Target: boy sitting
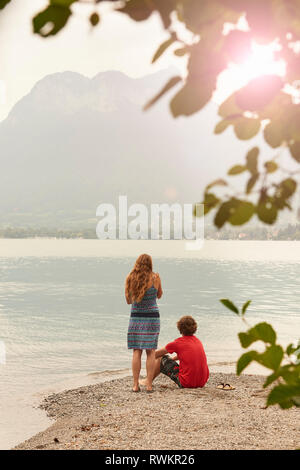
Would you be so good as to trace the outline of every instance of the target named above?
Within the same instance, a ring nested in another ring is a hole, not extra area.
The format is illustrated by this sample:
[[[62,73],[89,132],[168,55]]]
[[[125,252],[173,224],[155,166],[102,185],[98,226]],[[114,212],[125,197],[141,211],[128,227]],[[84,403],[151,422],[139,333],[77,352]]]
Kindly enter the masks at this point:
[[[194,335],[197,329],[197,322],[190,316],[183,316],[177,323],[177,327],[182,336],[169,343],[163,348],[156,350],[155,355],[156,360],[153,380],[161,373],[165,374],[181,388],[195,388],[202,387],[207,383],[209,376],[209,372],[206,355],[201,341]],[[175,357],[171,358],[168,354],[176,353]],[[140,382],[142,386],[146,383],[146,379]],[[175,361],[179,360],[179,364]]]

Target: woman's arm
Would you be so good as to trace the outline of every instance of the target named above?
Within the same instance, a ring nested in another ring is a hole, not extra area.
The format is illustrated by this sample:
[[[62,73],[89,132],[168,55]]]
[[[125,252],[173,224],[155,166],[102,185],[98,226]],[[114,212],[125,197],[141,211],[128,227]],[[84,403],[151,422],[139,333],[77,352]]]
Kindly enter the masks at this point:
[[[160,299],[162,297],[163,293],[161,284],[161,280],[159,274],[157,273],[155,273],[155,285],[156,283],[155,287],[157,288],[157,298]]]
[[[167,352],[166,348],[162,348],[155,351],[155,358],[157,359],[163,356],[168,354],[168,350]]]
[[[132,304],[132,303],[129,287],[129,276],[127,276],[125,283],[125,296],[127,304]]]
[[[168,355],[169,354],[166,348],[165,347],[160,349],[159,349],[155,351],[155,358],[157,359],[165,355]],[[178,359],[178,355],[176,354],[175,356],[171,357],[172,360],[177,361]]]

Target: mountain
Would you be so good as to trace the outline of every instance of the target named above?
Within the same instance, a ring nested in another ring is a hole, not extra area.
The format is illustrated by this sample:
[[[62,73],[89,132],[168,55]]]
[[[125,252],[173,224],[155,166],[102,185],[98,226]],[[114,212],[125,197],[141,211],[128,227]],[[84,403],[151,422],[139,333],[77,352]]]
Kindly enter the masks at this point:
[[[0,153],[1,163],[0,192],[0,223],[30,224],[52,226],[66,226],[79,223],[94,224],[96,208],[100,202],[116,202],[119,195],[128,195],[128,203],[196,202],[200,200],[203,187],[214,178],[223,176],[230,165],[237,160],[242,160],[250,144],[233,139],[231,129],[220,136],[214,136],[213,131],[217,119],[217,106],[212,102],[201,112],[192,117],[173,119],[168,108],[169,95],[148,111],[143,113],[142,108],[146,101],[157,93],[175,71],[169,69],[137,79],[131,78],[120,72],[111,71],[100,73],[91,79],[74,72],[56,73],[45,77],[34,86],[30,93],[18,102],[4,121],[0,125]]]

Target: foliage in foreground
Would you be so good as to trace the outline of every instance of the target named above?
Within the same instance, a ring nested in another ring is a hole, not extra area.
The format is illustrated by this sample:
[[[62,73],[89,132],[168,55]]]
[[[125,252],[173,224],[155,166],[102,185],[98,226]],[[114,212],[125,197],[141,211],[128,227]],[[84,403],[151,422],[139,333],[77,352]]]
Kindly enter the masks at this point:
[[[254,361],[273,372],[265,379],[264,388],[272,386],[267,398],[267,406],[278,404],[283,410],[295,406],[300,407],[300,340],[297,346],[290,344],[285,348],[277,343],[277,336],[272,326],[265,322],[257,324],[246,331],[238,334],[242,348],[247,349],[254,343],[258,341],[262,342],[266,348],[262,353],[255,350],[246,351],[238,360],[237,365],[237,375],[240,375],[246,368],[250,364]],[[247,301],[240,310],[233,302],[228,299],[220,299],[224,306],[246,321],[244,317],[247,309],[252,301]]]

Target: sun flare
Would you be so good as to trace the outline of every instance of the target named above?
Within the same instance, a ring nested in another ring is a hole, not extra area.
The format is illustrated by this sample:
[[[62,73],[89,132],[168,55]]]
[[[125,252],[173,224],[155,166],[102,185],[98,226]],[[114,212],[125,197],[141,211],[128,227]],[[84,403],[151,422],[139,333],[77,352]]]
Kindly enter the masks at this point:
[[[246,81],[246,82],[261,75],[273,74],[281,76],[285,75],[285,64],[283,60],[279,61],[275,60],[274,55],[275,50],[276,52],[276,44],[263,45],[259,45],[254,42],[252,45],[252,52],[250,56],[245,59],[240,65],[235,67],[235,71],[234,72],[240,80]]]
[[[242,61],[238,64],[230,63],[227,69],[219,76],[217,89],[213,100],[220,103],[236,90],[244,86],[253,79],[263,75],[277,75],[281,77],[285,75],[286,63],[282,60],[276,60],[274,54],[278,47],[277,43],[273,43],[266,45],[261,45],[253,42],[251,48],[251,53]]]

